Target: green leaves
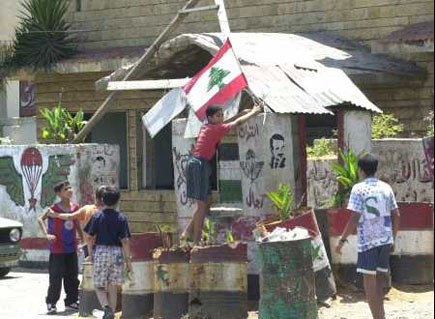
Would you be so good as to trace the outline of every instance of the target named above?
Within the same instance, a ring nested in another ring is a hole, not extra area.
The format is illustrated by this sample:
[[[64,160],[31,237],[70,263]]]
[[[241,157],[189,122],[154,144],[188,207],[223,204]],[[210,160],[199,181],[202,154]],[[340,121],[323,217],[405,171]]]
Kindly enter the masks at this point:
[[[73,45],[74,39],[70,31],[70,26],[66,21],[65,17],[69,5],[68,0],[25,0],[22,5],[24,9],[20,12],[19,23],[15,30],[15,38],[12,45],[11,51],[0,66],[0,70],[7,73],[22,68],[30,68],[34,70],[42,69],[49,70],[53,65],[62,60],[72,57],[76,52],[75,46]]]
[[[41,114],[46,121],[46,126],[42,129],[41,138],[48,140],[52,140],[57,143],[67,143],[73,140],[76,136],[79,131],[83,128],[86,123],[83,119],[84,118],[84,114],[82,110],[78,111],[74,117],[66,109],[62,108],[60,103],[55,107],[53,109],[43,108],[40,110]]]
[[[290,218],[292,214],[292,211],[294,202],[294,198],[289,185],[280,184],[277,191],[271,191],[267,193],[268,198],[271,200],[275,208],[278,210],[281,220],[286,220]]]
[[[202,232],[205,244],[209,244],[209,245],[213,244],[217,242],[217,231],[214,224],[208,219],[207,218],[204,224],[204,228]]]
[[[374,115],[372,122],[372,138],[374,139],[391,138],[396,136],[403,131],[404,127],[399,121],[393,114],[389,114],[383,113],[385,114]]]
[[[338,163],[332,163],[331,168],[335,174],[337,180],[341,186],[337,192],[334,196],[332,205],[336,206],[343,206],[346,201],[350,195],[352,188],[355,184],[359,182],[358,171],[358,159],[361,154],[357,155],[351,150],[345,152],[341,149],[339,150],[340,162]]]
[[[333,142],[331,139],[322,138],[320,139],[315,140],[313,145],[307,147],[307,154],[308,158],[319,158],[324,157],[331,156],[335,155],[335,152]]]

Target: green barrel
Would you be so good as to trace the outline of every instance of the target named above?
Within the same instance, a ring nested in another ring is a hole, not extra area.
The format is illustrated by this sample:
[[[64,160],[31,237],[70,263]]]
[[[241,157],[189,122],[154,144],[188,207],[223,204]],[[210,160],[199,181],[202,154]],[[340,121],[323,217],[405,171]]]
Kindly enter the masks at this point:
[[[260,275],[260,296],[259,319],[317,319],[318,317],[315,293],[315,276],[313,268],[311,240],[309,238],[301,240],[280,242],[261,243],[259,251],[261,268]]]

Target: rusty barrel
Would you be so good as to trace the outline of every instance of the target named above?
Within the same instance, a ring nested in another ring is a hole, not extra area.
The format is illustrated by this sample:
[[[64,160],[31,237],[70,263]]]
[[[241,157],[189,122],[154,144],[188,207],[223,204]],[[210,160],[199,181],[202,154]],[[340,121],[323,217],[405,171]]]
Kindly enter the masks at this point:
[[[88,262],[83,262],[83,268],[82,279],[80,285],[80,292],[79,315],[81,317],[86,317],[91,316],[94,309],[102,309],[102,308],[97,298],[94,287],[93,280],[93,264]]]
[[[154,319],[181,319],[188,311],[188,299],[189,277],[189,267],[190,253],[181,250],[173,251],[166,251],[162,250],[155,254],[154,275]]]
[[[280,318],[291,319],[318,319],[315,291],[315,276],[313,268],[312,249],[310,238],[300,240],[281,242],[270,242],[260,244],[259,254],[261,267],[260,274],[260,294],[259,319],[276,319]]]
[[[247,308],[247,244],[241,243],[232,247],[226,245],[194,248],[191,253],[190,276],[189,311],[189,318],[230,319],[245,319],[248,317]]]
[[[285,221],[276,222],[265,226],[268,231],[271,232],[277,227],[285,228],[290,230],[298,226],[306,228],[309,232],[314,253],[313,260],[313,267],[315,274],[316,296],[318,301],[325,301],[336,295],[337,291],[334,277],[327,253],[318,224],[316,216],[312,207],[303,207],[294,211],[295,217]]]
[[[162,239],[159,233],[141,233],[139,234],[133,234],[130,242],[132,261],[133,275],[129,278],[127,276],[125,282],[122,288],[122,319],[135,319],[152,318],[154,299],[154,262],[152,256],[152,251],[156,248],[162,246]]]

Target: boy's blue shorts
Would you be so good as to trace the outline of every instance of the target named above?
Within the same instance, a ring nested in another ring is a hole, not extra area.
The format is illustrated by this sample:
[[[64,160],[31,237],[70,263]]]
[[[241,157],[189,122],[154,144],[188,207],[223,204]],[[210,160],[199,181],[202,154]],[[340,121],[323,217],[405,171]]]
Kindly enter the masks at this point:
[[[202,201],[206,201],[211,194],[211,190],[210,179],[212,171],[210,163],[206,160],[198,156],[193,155],[188,159],[186,167],[187,193],[188,198],[194,199]]]
[[[371,275],[375,275],[379,272],[380,273],[389,273],[389,263],[391,247],[391,243],[386,245],[380,246],[368,250],[363,252],[358,252],[357,271],[359,273]]]

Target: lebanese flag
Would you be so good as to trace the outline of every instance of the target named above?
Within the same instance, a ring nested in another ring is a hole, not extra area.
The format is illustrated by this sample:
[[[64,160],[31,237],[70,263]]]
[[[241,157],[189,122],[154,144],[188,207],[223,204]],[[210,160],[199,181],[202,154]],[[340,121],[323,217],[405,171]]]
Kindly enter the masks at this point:
[[[194,111],[199,120],[203,121],[206,117],[206,110],[209,106],[214,104],[223,105],[248,85],[245,77],[242,72],[240,65],[233,51],[228,39],[224,45],[217,53],[215,57],[210,61],[208,65],[204,68],[187,83],[183,88],[187,96],[187,100],[190,106]]]

